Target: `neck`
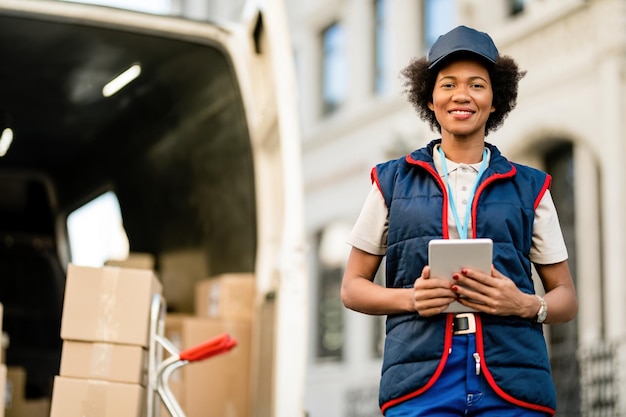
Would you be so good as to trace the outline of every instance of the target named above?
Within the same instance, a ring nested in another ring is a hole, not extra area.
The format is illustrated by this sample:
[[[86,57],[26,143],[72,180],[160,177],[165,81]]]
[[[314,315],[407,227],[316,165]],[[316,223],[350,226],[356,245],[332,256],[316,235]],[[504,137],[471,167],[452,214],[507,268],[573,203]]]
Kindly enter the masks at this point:
[[[482,161],[484,149],[484,141],[463,142],[453,141],[447,141],[442,138],[441,147],[447,159],[457,163],[474,164]]]

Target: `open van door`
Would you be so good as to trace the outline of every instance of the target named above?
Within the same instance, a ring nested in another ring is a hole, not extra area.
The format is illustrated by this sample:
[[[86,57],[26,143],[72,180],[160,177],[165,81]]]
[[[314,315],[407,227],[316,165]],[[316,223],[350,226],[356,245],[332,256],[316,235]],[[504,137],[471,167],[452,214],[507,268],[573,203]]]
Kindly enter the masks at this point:
[[[257,293],[252,352],[252,416],[303,417],[307,323],[307,284],[305,264],[300,145],[293,65],[284,7],[280,0],[269,0],[246,6],[244,22],[219,24],[152,15],[97,6],[48,0],[0,0],[0,210],[0,301],[4,306],[4,328],[11,338],[5,362],[27,369],[27,394],[33,397],[50,396],[51,379],[58,371],[61,344],[59,331],[65,272],[77,250],[68,239],[67,218],[70,213],[100,195],[113,192],[117,199],[130,252],[151,254],[171,311],[191,312],[194,283],[209,276],[234,272],[252,273],[256,277]],[[126,83],[111,91],[104,87],[122,73],[128,76]]]

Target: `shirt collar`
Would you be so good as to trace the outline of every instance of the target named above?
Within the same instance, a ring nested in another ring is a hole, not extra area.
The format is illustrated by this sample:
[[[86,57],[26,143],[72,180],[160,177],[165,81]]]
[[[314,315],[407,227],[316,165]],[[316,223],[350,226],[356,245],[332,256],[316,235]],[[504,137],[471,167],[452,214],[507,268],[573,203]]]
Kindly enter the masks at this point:
[[[479,171],[482,161],[472,164],[460,164],[452,161],[446,158],[446,165],[448,169],[448,174],[449,174],[455,171],[461,166],[470,167],[476,174]],[[433,153],[433,161],[436,169],[440,176],[444,176],[443,167],[441,156],[438,150],[441,144],[437,144],[434,148]],[[489,163],[491,154],[490,150],[486,146],[487,154],[487,166]]]

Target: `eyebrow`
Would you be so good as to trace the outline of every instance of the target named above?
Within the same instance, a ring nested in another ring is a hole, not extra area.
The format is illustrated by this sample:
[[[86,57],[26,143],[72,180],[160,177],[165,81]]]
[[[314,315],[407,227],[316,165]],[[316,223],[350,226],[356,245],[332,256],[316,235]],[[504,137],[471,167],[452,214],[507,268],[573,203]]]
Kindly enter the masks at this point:
[[[448,79],[456,81],[459,77],[452,75],[445,75],[440,78],[437,79],[437,83]],[[470,81],[480,80],[484,82],[489,82],[487,79],[481,76],[477,75],[473,76],[471,76],[466,79]]]

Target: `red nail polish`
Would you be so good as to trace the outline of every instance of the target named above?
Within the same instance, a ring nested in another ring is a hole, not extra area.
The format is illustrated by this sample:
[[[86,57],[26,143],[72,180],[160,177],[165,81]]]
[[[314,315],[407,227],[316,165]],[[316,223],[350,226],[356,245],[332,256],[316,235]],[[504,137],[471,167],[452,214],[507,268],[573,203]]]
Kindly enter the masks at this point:
[[[451,290],[456,292],[457,290],[458,292],[458,287],[456,285],[452,285],[451,288]]]
[[[459,275],[456,273],[455,274],[454,273],[452,277],[454,280],[458,280],[459,279]]]
[[[467,269],[462,269],[461,271],[463,275],[466,275],[467,273]]]

